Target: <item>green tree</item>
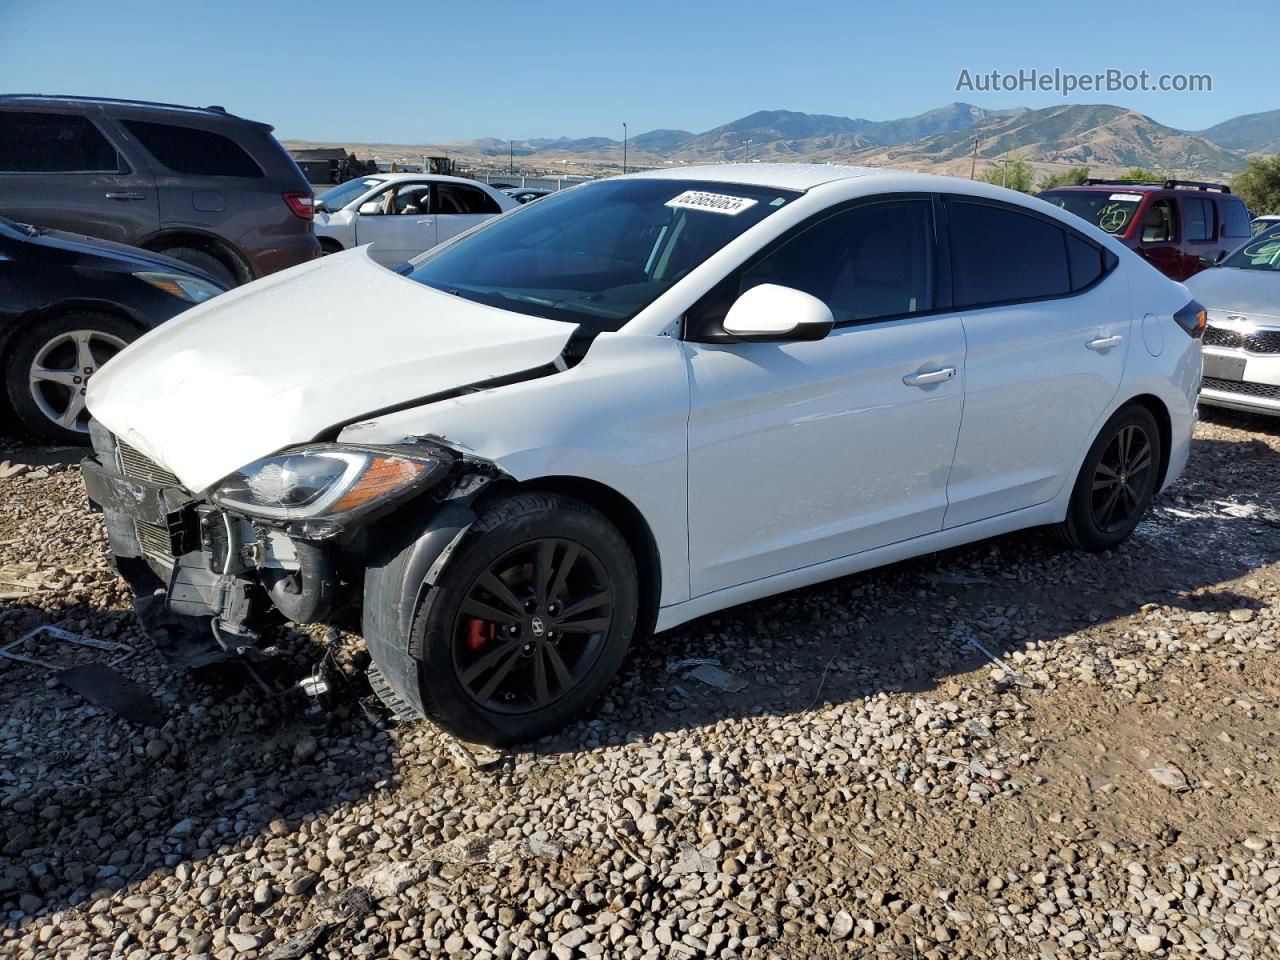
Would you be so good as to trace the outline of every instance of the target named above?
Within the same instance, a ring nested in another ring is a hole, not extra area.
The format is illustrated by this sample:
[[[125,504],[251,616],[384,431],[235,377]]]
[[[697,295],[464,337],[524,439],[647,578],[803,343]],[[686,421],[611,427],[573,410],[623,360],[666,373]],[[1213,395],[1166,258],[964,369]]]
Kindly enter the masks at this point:
[[[1034,171],[1030,163],[1022,158],[1016,158],[1000,163],[983,173],[979,179],[987,183],[1002,186],[1028,194],[1032,193],[1034,189]]]
[[[1162,182],[1166,177],[1154,171],[1143,168],[1135,167],[1121,174],[1118,179],[1139,181],[1146,182]]]
[[[1231,184],[1232,190],[1241,196],[1253,214],[1272,214],[1280,212],[1280,154],[1269,157],[1251,157],[1247,169],[1233,180]]]
[[[1037,187],[1037,193],[1063,186],[1078,186],[1089,176],[1089,166],[1076,166],[1063,171],[1049,175],[1042,179]]]

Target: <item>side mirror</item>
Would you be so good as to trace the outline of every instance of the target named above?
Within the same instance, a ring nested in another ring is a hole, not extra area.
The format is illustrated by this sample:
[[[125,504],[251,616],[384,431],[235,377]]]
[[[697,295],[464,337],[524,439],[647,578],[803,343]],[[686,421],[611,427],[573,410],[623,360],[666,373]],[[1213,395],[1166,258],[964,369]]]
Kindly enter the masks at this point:
[[[743,342],[813,341],[824,339],[834,327],[834,317],[829,307],[816,297],[796,289],[773,284],[761,284],[746,290],[731,306],[723,322],[725,332]]]
[[[1226,256],[1226,251],[1220,251],[1214,254],[1206,255],[1199,257],[1200,263],[1206,267],[1213,267],[1218,265]]]
[[[358,211],[359,215],[378,215],[382,213],[382,206],[380,202],[376,201],[366,201],[359,206]]]

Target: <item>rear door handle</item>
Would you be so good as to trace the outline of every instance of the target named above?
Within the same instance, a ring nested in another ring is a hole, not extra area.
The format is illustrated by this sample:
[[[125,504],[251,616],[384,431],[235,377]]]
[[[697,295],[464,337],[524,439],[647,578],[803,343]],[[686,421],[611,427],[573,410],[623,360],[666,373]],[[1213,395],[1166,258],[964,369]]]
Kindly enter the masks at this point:
[[[136,192],[109,192],[104,195],[108,199],[124,201],[133,200],[144,200],[146,195]]]
[[[1089,341],[1086,345],[1087,348],[1094,351],[1100,351],[1109,349],[1120,345],[1123,341],[1125,337],[1118,335],[1100,338]]]
[[[948,366],[933,370],[907,375],[902,378],[902,382],[908,386],[918,387],[945,381],[954,377],[957,372],[956,367]]]

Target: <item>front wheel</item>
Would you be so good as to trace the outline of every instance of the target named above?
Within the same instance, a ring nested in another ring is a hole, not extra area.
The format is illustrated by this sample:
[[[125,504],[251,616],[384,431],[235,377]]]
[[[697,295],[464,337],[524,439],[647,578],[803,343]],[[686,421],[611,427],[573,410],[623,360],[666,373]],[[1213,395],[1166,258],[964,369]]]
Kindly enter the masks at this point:
[[[415,618],[411,648],[418,653],[420,694],[428,716],[464,740],[502,745],[531,740],[561,727],[589,708],[622,665],[637,625],[638,579],[635,561],[622,535],[601,513],[579,500],[555,494],[530,493],[507,496],[488,504],[423,601]]]
[[[34,323],[18,334],[8,356],[4,372],[9,402],[22,425],[41,439],[66,444],[88,444],[89,413],[84,402],[89,381],[102,365],[140,335],[140,331],[130,323],[112,315],[90,312],[78,312],[49,318]]]
[[[1061,538],[1072,547],[1097,552],[1115,547],[1129,536],[1146,513],[1156,493],[1162,454],[1162,441],[1154,417],[1146,407],[1135,404],[1121,409],[1104,425],[1085,459],[1072,492],[1066,519],[1057,529]]]

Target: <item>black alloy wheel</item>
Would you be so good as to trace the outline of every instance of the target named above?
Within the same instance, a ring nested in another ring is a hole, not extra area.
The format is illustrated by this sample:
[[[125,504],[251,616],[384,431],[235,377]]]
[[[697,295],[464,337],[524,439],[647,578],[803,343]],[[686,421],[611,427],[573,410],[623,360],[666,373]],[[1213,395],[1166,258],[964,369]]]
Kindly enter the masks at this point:
[[[1085,458],[1072,491],[1065,520],[1055,528],[1060,538],[1070,546],[1091,551],[1110,550],[1126,539],[1145,515],[1159,487],[1163,450],[1163,439],[1152,412],[1142,404],[1132,403],[1115,413],[1099,432]]]
[[[1096,464],[1091,501],[1091,510],[1096,527],[1104,533],[1113,533],[1127,526],[1135,513],[1145,509],[1151,474],[1155,470],[1154,451],[1151,439],[1140,425],[1130,423],[1116,431]]]
[[[407,649],[417,661],[417,693],[425,715],[463,740],[501,745],[525,742],[561,728],[589,709],[621,667],[636,631],[640,612],[640,579],[631,547],[615,525],[596,508],[576,498],[553,492],[514,492],[497,495],[477,509],[477,516],[432,583],[410,578],[398,603],[418,602]],[[414,544],[407,544],[400,557],[412,557]]]
[[[561,538],[536,539],[507,552],[476,577],[456,617],[454,668],[469,696],[485,709],[504,714],[523,714],[549,707],[582,682],[598,659],[612,620],[613,592],[601,561],[585,546]]]

